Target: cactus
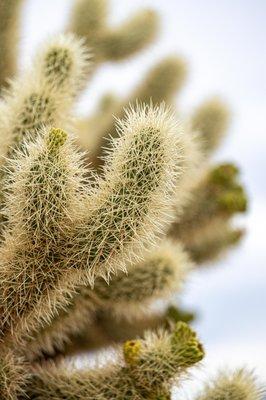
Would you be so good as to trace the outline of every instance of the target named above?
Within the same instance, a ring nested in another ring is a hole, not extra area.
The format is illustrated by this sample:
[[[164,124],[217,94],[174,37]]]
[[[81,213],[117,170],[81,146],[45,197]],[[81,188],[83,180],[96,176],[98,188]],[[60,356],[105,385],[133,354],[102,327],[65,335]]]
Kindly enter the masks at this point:
[[[108,148],[110,145],[109,137],[115,137],[116,133],[115,124],[113,118],[113,114],[120,118],[124,118],[127,104],[132,104],[136,101],[148,103],[152,100],[154,104],[160,104],[163,100],[170,104],[173,100],[174,96],[180,91],[184,83],[186,76],[186,65],[183,59],[171,56],[164,59],[159,62],[152,68],[148,71],[145,77],[129,97],[123,101],[114,101],[112,107],[104,111],[100,116],[97,114],[86,119],[80,122],[81,130],[79,134],[81,138],[84,148],[92,152],[91,160],[94,166],[100,166],[103,162],[102,156],[104,148]]]
[[[73,97],[83,81],[84,77],[84,73],[89,67],[89,59],[88,52],[81,41],[69,35],[67,36],[60,36],[47,42],[40,51],[33,63],[32,69],[26,72],[13,81],[8,91],[3,98],[3,102],[0,112],[1,117],[0,126],[0,140],[1,156],[10,156],[11,148],[20,143],[27,134],[33,134],[44,125],[69,126],[71,118],[65,116],[69,114],[73,101]]]
[[[56,298],[55,302],[63,305],[73,287],[81,283],[93,284],[95,275],[108,278],[109,274],[117,269],[123,269],[128,258],[138,253],[155,238],[158,230],[154,222],[166,222],[168,211],[172,201],[173,186],[177,178],[178,160],[181,156],[182,134],[175,135],[175,126],[168,112],[161,108],[144,108],[128,111],[128,119],[120,122],[121,138],[116,142],[114,151],[108,157],[105,177],[99,180],[97,189],[83,194],[81,185],[84,175],[79,157],[67,141],[65,132],[59,129],[49,129],[41,134],[36,143],[23,144],[27,149],[27,153],[16,158],[17,170],[13,166],[8,182],[10,192],[7,211],[10,226],[1,250],[2,256],[1,270],[4,286],[1,291],[2,295],[4,325],[10,325],[11,329],[23,325],[26,330],[35,329],[35,319],[49,320],[55,311],[52,297]],[[44,315],[28,315],[37,305],[45,310]],[[68,277],[60,281],[63,270]],[[39,293],[41,286],[43,295],[41,300]],[[12,215],[17,216],[13,222]],[[21,275],[20,270],[26,271]],[[106,229],[109,233],[106,237]]]
[[[185,248],[194,262],[199,265],[205,265],[213,262],[220,259],[230,248],[232,248],[238,244],[242,238],[245,232],[242,228],[236,228],[226,221],[218,217],[201,229],[201,233],[197,233],[191,237],[190,242],[185,245]]]
[[[107,13],[107,5],[105,0],[78,0],[75,5],[72,12],[72,17],[70,21],[68,29],[77,35],[86,39],[87,46],[94,49],[95,62],[98,63],[106,61],[119,61],[131,56],[145,47],[154,40],[157,30],[158,21],[156,13],[152,10],[144,10],[138,13],[116,28],[109,28],[106,21]]]
[[[239,369],[234,371],[230,373],[221,372],[214,381],[210,384],[206,385],[202,394],[197,397],[197,400],[221,400],[225,399],[232,400],[262,400],[265,393],[261,384],[259,384],[253,374],[247,370],[243,369]]]
[[[127,342],[123,346],[124,360],[93,371],[81,371],[73,372],[66,366],[59,368],[55,366],[44,368],[38,368],[33,373],[28,385],[28,392],[29,398],[58,400],[64,398],[71,398],[79,399],[92,398],[96,400],[109,399],[127,399],[131,400],[147,398],[155,398],[167,390],[169,393],[169,387],[173,380],[177,380],[184,375],[188,367],[197,363],[203,358],[203,349],[195,334],[187,325],[180,323],[176,327],[173,333],[169,334],[162,332],[156,335],[147,335],[145,339]]]
[[[128,267],[128,273],[120,272],[111,279],[108,286],[103,278],[96,280],[93,289],[88,286],[81,286],[68,307],[71,311],[61,312],[49,325],[49,329],[43,329],[27,346],[28,355],[31,350],[33,359],[40,356],[42,353],[49,354],[53,354],[60,349],[64,349],[64,342],[68,342],[68,337],[87,329],[92,329],[91,324],[93,320],[93,313],[100,308],[103,312],[109,308],[111,302],[112,306],[111,312],[119,318],[126,316],[126,318],[141,318],[146,311],[147,306],[159,298],[164,299],[170,298],[176,290],[180,290],[184,280],[191,268],[191,264],[182,248],[171,243],[165,242],[159,249],[146,256],[145,260],[135,264],[134,268]]]
[[[53,348],[43,347],[47,353],[55,357],[63,354],[67,356],[81,353],[85,350],[98,350],[106,347],[111,346],[115,343],[121,344],[128,340],[132,340],[137,337],[144,337],[146,330],[157,332],[158,328],[163,328],[171,332],[174,328],[175,323],[181,321],[189,323],[195,319],[195,314],[181,309],[171,304],[166,310],[160,311],[151,311],[140,314],[134,315],[124,315],[113,310],[111,306],[95,310],[90,319],[86,319],[87,323],[77,332],[73,332],[69,335],[68,340],[63,347],[56,344]],[[36,359],[36,346],[33,350],[34,359]],[[40,341],[36,344],[40,346]]]
[[[229,122],[230,118],[229,112],[226,105],[218,98],[213,98],[205,102],[196,109],[193,114],[191,120],[193,130],[199,131],[204,148],[207,153],[211,152],[217,148],[224,136],[228,127]]]
[[[185,205],[182,213],[171,226],[168,234],[172,239],[176,238],[181,240],[193,261],[199,264],[212,261],[221,256],[225,250],[238,243],[243,235],[244,230],[240,228],[235,228],[231,222],[234,215],[245,212],[247,208],[247,198],[244,188],[239,182],[239,173],[238,169],[234,164],[228,163],[224,163],[207,170],[203,175],[196,186],[192,187],[190,194],[190,198]]]
[[[29,366],[25,359],[16,355],[11,351],[2,349],[0,359],[0,391],[1,399],[12,400],[18,395],[25,396],[25,384],[29,376]]]
[[[0,4],[0,19],[1,23],[0,28],[0,85],[1,91],[8,86],[8,80],[14,76],[16,72],[17,68],[17,56],[19,31],[20,17],[20,13],[23,0],[2,0]]]
[[[1,238],[0,243],[0,400],[68,400],[72,399],[119,400],[170,400],[173,385],[179,386],[191,368],[204,358],[203,346],[189,325],[195,314],[184,310],[176,302],[191,270],[214,261],[242,238],[244,230],[233,225],[233,216],[247,210],[247,197],[239,178],[239,170],[233,163],[213,164],[210,160],[225,133],[230,118],[226,105],[216,98],[204,103],[190,115],[179,118],[174,111],[175,97],[182,88],[187,74],[187,62],[176,56],[169,56],[157,63],[124,100],[110,93],[103,97],[95,113],[82,119],[73,109],[76,101],[90,77],[105,62],[116,62],[129,58],[152,43],[158,30],[158,15],[152,10],[142,10],[117,27],[108,26],[108,0],[76,0],[64,33],[50,39],[39,48],[28,71],[18,72],[16,66],[17,28],[22,0],[2,1],[0,5],[1,88],[0,119],[1,188],[0,197]],[[223,399],[261,400],[261,390],[254,377],[243,369],[229,374],[222,374],[199,395],[198,400]],[[115,347],[115,359],[102,366],[78,368],[67,357],[108,347]]]

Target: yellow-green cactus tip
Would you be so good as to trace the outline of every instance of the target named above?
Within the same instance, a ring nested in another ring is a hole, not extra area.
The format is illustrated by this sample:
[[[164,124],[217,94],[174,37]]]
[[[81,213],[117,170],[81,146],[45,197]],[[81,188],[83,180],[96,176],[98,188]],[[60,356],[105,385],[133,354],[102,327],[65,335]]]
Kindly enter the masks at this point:
[[[187,341],[192,338],[194,338],[196,337],[196,333],[191,329],[189,325],[182,321],[178,321],[176,325],[174,330],[172,334],[172,340],[175,342],[182,342]]]
[[[131,341],[127,341],[124,343],[123,350],[124,358],[127,364],[132,365],[136,363],[139,359],[140,354],[141,350],[141,341],[139,340],[129,340]]]
[[[201,343],[195,338],[196,339],[191,340],[187,342],[187,345],[182,354],[182,356],[184,360],[184,364],[187,365],[192,365],[200,361],[204,358],[205,352],[204,354],[204,349]]]
[[[239,170],[236,165],[235,165],[231,163],[226,163],[221,165],[220,165],[212,171],[211,176],[211,181],[214,183],[222,185],[227,185],[231,183],[236,177],[239,173]]]
[[[64,145],[67,139],[67,133],[63,130],[59,128],[52,128],[49,132],[47,141],[48,147],[51,152],[55,152],[61,147]]]
[[[245,212],[247,209],[247,198],[243,190],[242,191],[238,190],[236,191],[230,191],[226,193],[219,197],[218,202],[220,206],[224,211],[232,213],[239,212]]]
[[[204,356],[204,350],[202,344],[198,340],[194,331],[184,322],[180,321],[176,325],[175,329],[172,334],[172,346],[179,348],[181,347],[182,349],[179,362],[185,366],[189,366],[194,364],[202,360]]]
[[[194,318],[194,314],[190,312],[183,311],[177,308],[176,306],[172,305],[167,308],[167,310],[166,317],[171,321],[175,322],[182,321],[186,323],[191,322]]]

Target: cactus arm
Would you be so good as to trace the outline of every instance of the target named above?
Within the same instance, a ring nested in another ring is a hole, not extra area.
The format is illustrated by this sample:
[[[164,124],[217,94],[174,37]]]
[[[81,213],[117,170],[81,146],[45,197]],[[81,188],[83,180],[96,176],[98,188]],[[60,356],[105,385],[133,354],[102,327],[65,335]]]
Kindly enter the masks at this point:
[[[245,369],[239,369],[230,373],[226,372],[220,372],[216,378],[211,383],[207,384],[202,392],[197,398],[197,400],[221,400],[225,399],[230,400],[263,400],[265,392],[262,387],[256,379],[252,373]]]
[[[149,45],[155,39],[158,28],[158,16],[153,10],[144,10],[139,12],[117,27],[109,27],[106,20],[107,14],[107,5],[106,1],[84,0],[76,2],[73,8],[69,24],[67,29],[80,37],[84,38],[88,47],[93,49],[94,52],[95,66],[100,63],[108,61],[116,62],[127,58],[133,55]]]
[[[76,400],[90,398],[97,400],[126,399],[130,400],[155,399],[169,391],[174,380],[178,380],[185,373],[187,369],[201,360],[203,356],[203,350],[201,345],[193,332],[186,324],[179,323],[171,334],[161,333],[157,335],[149,335],[143,340],[126,342],[123,347],[124,360],[101,369],[92,371],[74,371],[70,369],[55,367],[43,369],[38,368],[32,378],[32,382],[28,386],[28,397],[40,400],[46,398],[53,400],[59,400],[70,397]]]
[[[0,29],[0,89],[8,87],[8,80],[12,78],[16,72],[17,66],[18,37],[18,31],[20,16],[21,7],[23,3],[23,0],[2,0],[0,4],[0,22],[1,20]]]

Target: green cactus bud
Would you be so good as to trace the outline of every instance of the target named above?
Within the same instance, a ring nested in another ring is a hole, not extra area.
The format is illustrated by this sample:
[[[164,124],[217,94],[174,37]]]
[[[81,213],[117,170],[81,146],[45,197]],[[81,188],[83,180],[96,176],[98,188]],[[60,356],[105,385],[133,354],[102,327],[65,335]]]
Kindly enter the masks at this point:
[[[225,211],[231,213],[241,212],[245,212],[247,209],[247,198],[245,193],[242,187],[238,186],[233,190],[227,192],[218,197],[217,201],[220,208]]]
[[[236,179],[239,174],[239,170],[237,166],[235,164],[229,163],[225,163],[220,165],[213,169],[210,173],[210,181],[215,184],[221,186],[227,187],[231,185]]]
[[[173,305],[172,305],[168,307],[166,313],[166,318],[173,322],[184,321],[182,322],[189,323],[193,321],[195,317],[194,313],[188,312],[181,309]]]
[[[141,351],[141,341],[139,340],[134,340],[136,341],[131,340],[124,343],[123,350],[124,358],[127,364],[132,365],[138,362],[140,357]]]
[[[196,337],[196,333],[185,323],[180,320],[176,325],[175,329],[172,333],[171,342],[174,348],[177,346],[177,348],[181,348],[183,345],[182,351],[180,351],[179,365],[189,366],[194,364],[202,360],[204,356],[204,351],[202,346],[199,342]]]
[[[244,187],[238,183],[238,169],[233,165],[228,163],[219,165],[207,171],[203,177],[193,187],[187,202],[185,203],[181,214],[177,214],[177,219],[172,225],[169,232],[170,237],[175,238],[182,242],[191,255],[193,260],[200,263],[204,260],[211,260],[222,253],[226,248],[233,244],[232,229],[228,228],[227,224],[234,214],[246,211],[248,202]]]
[[[177,344],[180,342],[185,342],[195,338],[196,337],[196,333],[185,323],[181,321],[177,323],[174,331],[172,334],[172,341],[173,345]]]
[[[64,145],[67,139],[67,135],[66,132],[60,129],[56,128],[53,128],[49,131],[47,139],[47,150],[53,154],[57,153],[59,151],[60,147]]]

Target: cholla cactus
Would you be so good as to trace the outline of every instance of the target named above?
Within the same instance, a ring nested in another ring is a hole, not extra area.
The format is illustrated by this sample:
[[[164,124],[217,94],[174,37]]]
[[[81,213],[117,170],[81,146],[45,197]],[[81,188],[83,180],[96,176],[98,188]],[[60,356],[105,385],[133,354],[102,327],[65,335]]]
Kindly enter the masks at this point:
[[[172,294],[180,293],[191,270],[214,260],[242,237],[243,229],[233,227],[232,216],[246,210],[247,202],[244,190],[238,181],[238,169],[232,164],[210,165],[209,158],[225,133],[229,117],[227,108],[218,98],[207,101],[182,123],[174,114],[174,97],[181,88],[186,77],[186,62],[172,55],[158,63],[127,99],[120,100],[111,94],[102,99],[96,113],[81,120],[73,110],[75,100],[91,75],[101,63],[125,59],[150,44],[157,34],[158,16],[151,10],[141,11],[116,29],[107,26],[107,0],[76,0],[65,33],[49,40],[39,49],[30,69],[26,72],[16,73],[16,31],[21,1],[2,0],[0,7],[1,85],[3,89],[0,110],[1,191],[0,196],[1,224],[0,262],[0,400],[66,400],[70,399],[121,400],[170,400],[172,385],[179,385],[191,367],[201,361],[204,355],[203,346],[188,324],[195,316],[189,311],[183,311],[173,301]],[[228,376],[222,375],[199,399],[261,400],[261,388],[249,374],[241,370]],[[109,346],[117,342],[116,361],[102,367],[78,369],[63,357]],[[165,308],[160,310],[155,306],[158,299],[164,300]],[[100,167],[98,175],[92,167]]]
[[[102,110],[101,115],[97,114],[78,122],[80,128],[79,132],[80,142],[84,148],[89,150],[92,154],[91,158],[94,166],[100,166],[103,162],[102,157],[103,149],[108,148],[110,142],[107,137],[116,137],[116,131],[115,122],[113,117],[114,113],[119,119],[125,117],[125,109],[128,104],[132,104],[136,101],[149,103],[152,98],[153,104],[158,104],[164,101],[171,105],[173,98],[182,87],[186,76],[186,63],[181,59],[177,57],[169,57],[162,60],[149,71],[143,80],[129,97],[123,101],[113,101],[109,106]]]
[[[234,164],[226,163],[207,170],[198,183],[191,191],[192,198],[187,203],[184,208],[183,213],[170,227],[169,235],[173,238],[177,238],[182,241],[193,260],[199,264],[211,261],[222,254],[224,250],[238,242],[242,236],[244,230],[232,227],[232,216],[236,214],[245,212],[247,208],[247,198],[242,186],[239,184],[238,179],[239,170]]]
[[[144,10],[138,13],[121,25],[115,28],[109,28],[106,20],[107,16],[107,0],[77,0],[73,9],[71,18],[68,29],[77,35],[86,39],[87,46],[94,48],[95,62],[116,61],[122,60],[134,54],[152,42],[157,32],[158,20],[156,13],[152,10]]]
[[[19,25],[20,13],[21,7],[23,0],[10,0],[9,2],[3,1],[0,4],[0,18],[1,22],[0,29],[0,87],[6,87],[8,84],[8,79],[12,78],[16,71],[17,66],[17,62],[16,58],[17,54],[17,48],[19,32]]]
[[[146,336],[145,339],[126,342],[123,347],[124,359],[114,364],[108,365],[104,368],[88,372],[74,373],[68,370],[66,366],[60,368],[53,365],[43,368],[37,368],[28,384],[28,393],[30,398],[42,399],[47,398],[55,400],[65,398],[86,399],[116,399],[121,400],[126,398],[131,400],[144,399],[155,399],[170,393],[171,384],[177,375],[180,377],[184,375],[187,369],[201,360],[204,353],[202,347],[193,331],[183,323],[178,323],[170,335],[164,332],[160,332],[156,335],[151,334]]]
[[[210,384],[206,385],[205,389],[203,394],[198,396],[196,400],[214,400],[218,399],[239,400],[258,400],[262,399],[264,394],[264,390],[262,386],[258,384],[257,380],[252,373],[245,369],[235,370],[232,374],[221,372],[214,381]]]
[[[1,111],[2,118],[0,123],[1,153],[2,156],[10,156],[11,150],[9,148],[22,141],[23,137],[27,134],[33,134],[43,125],[68,126],[71,120],[69,115],[73,101],[73,97],[82,84],[87,69],[89,69],[89,54],[81,41],[68,34],[68,36],[60,36],[47,42],[34,61],[32,69],[23,74],[13,81],[8,91],[4,96]]]

